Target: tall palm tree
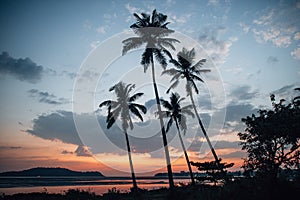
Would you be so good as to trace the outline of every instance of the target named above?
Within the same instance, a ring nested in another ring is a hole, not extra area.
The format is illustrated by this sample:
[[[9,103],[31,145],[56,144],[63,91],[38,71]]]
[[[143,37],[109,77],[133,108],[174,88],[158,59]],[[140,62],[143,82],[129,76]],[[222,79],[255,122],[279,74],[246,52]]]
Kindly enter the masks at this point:
[[[133,165],[131,155],[131,150],[129,142],[127,130],[129,126],[133,130],[133,124],[130,113],[131,113],[138,117],[142,122],[143,120],[140,111],[146,114],[147,110],[145,106],[133,102],[144,94],[142,93],[137,93],[131,96],[130,97],[130,92],[135,88],[135,84],[126,84],[120,81],[119,83],[110,88],[109,91],[114,91],[116,95],[117,99],[116,101],[112,100],[107,100],[101,103],[98,107],[107,106],[108,108],[108,113],[106,123],[107,121],[107,130],[115,123],[116,119],[120,117],[122,122],[122,126],[126,141],[127,149],[132,177],[133,183],[133,190],[137,190],[137,185]]]
[[[135,13],[134,14],[135,19],[136,17],[136,22],[130,26],[134,31],[137,35],[137,37],[132,37],[124,40],[123,43],[124,44],[122,54],[126,54],[128,51],[139,47],[145,44],[145,50],[142,55],[141,63],[144,67],[144,72],[146,72],[150,64],[151,64],[153,86],[156,100],[160,123],[167,166],[168,175],[170,188],[174,188],[174,184],[170,159],[168,147],[168,143],[164,126],[163,119],[161,113],[161,106],[159,98],[159,94],[156,82],[155,73],[154,60],[154,56],[164,70],[167,65],[166,55],[171,58],[171,55],[166,48],[170,48],[174,50],[173,42],[180,42],[175,39],[165,37],[174,32],[174,31],[167,28],[168,22],[166,22],[168,16],[153,10],[152,16],[141,12],[141,16]]]
[[[197,119],[202,131],[207,141],[211,151],[218,166],[220,166],[220,161],[213,147],[207,134],[196,107],[193,96],[193,89],[198,95],[199,91],[195,82],[196,81],[204,82],[200,75],[203,73],[210,72],[210,70],[201,68],[206,61],[206,59],[202,59],[195,63],[194,62],[195,56],[195,52],[194,48],[189,51],[184,47],[177,55],[177,60],[171,58],[170,63],[174,64],[174,68],[167,69],[161,74],[167,74],[173,76],[171,80],[172,83],[170,87],[167,91],[167,93],[178,85],[180,79],[186,79],[186,88],[187,96],[189,96]]]
[[[189,171],[192,183],[192,185],[195,185],[195,183],[192,170],[191,165],[181,134],[180,127],[184,132],[185,135],[187,129],[186,120],[186,115],[192,116],[194,119],[194,115],[193,112],[189,109],[192,109],[192,105],[188,105],[183,107],[181,107],[180,102],[184,100],[186,98],[180,98],[180,95],[177,93],[172,93],[170,97],[170,102],[162,99],[161,100],[162,106],[168,110],[162,112],[163,117],[165,117],[169,118],[167,125],[166,132],[168,132],[173,123],[174,122],[175,122],[178,134],[182,148],[184,152],[185,157]]]

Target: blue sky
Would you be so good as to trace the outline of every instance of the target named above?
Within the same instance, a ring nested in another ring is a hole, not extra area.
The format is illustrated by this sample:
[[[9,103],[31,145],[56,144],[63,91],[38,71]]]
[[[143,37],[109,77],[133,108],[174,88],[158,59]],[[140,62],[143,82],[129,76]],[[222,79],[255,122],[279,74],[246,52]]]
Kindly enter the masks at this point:
[[[213,68],[219,73],[222,86],[224,87],[226,100],[226,114],[224,127],[214,134],[225,133],[219,138],[212,139],[219,142],[221,157],[238,160],[244,154],[238,149],[236,133],[243,130],[239,119],[253,113],[262,106],[270,107],[269,96],[271,92],[282,98],[290,99],[294,94],[292,90],[300,85],[300,2],[295,0],[287,1],[239,1],[235,0],[181,1],[177,0],[155,1],[7,1],[0,0],[0,6],[0,90],[1,94],[0,107],[0,159],[2,164],[0,171],[25,168],[40,165],[56,165],[74,167],[74,163],[78,164],[78,169],[99,169],[99,164],[93,160],[87,150],[92,148],[88,145],[83,145],[70,139],[73,133],[72,114],[76,113],[74,109],[74,87],[79,80],[80,70],[91,54],[96,54],[102,43],[120,34],[128,32],[131,24],[135,22],[132,14],[145,12],[150,14],[153,9],[168,15],[169,27],[179,33],[184,34],[198,43],[211,61]],[[101,77],[95,90],[90,92],[94,101],[92,106],[95,110],[101,101],[111,97],[107,88],[128,74],[127,67],[131,74],[137,75],[134,81],[150,79],[150,70],[144,75],[140,61],[141,50],[123,57],[120,56],[104,74],[94,71],[83,74],[83,82]],[[164,163],[160,152],[147,155],[140,146],[142,154],[138,154],[136,160],[140,160],[141,169],[147,167],[142,165],[143,158]],[[107,158],[108,153],[117,157],[123,155],[110,149],[105,152],[102,148],[99,160],[114,168]],[[209,113],[209,105],[206,111],[204,106],[210,103],[207,89],[204,88],[199,100],[204,110],[202,116]],[[152,87],[146,85],[137,88],[145,90],[145,96],[139,103],[147,102],[153,98]],[[200,136],[192,145],[192,137],[187,137],[187,143],[193,147],[194,143],[203,142]],[[174,155],[181,154],[175,143],[172,149]],[[191,151],[196,160],[200,150]],[[58,122],[62,122],[56,130],[52,129]],[[125,158],[125,167],[117,170],[127,170],[127,162]],[[157,170],[158,166],[146,170]],[[101,116],[106,110],[99,110]],[[151,120],[150,113],[146,118]],[[177,49],[174,55],[181,49]]]

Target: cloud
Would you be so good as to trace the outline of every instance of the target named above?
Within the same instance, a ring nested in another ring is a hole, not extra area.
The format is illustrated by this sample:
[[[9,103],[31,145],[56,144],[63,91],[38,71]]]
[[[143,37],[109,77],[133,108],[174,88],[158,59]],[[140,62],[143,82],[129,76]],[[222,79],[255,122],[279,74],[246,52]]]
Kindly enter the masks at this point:
[[[239,24],[241,27],[244,33],[248,33],[250,29],[250,26],[247,26],[247,25],[243,23],[239,23]]]
[[[28,91],[30,97],[32,97],[37,98],[39,102],[44,103],[55,105],[59,105],[69,103],[69,101],[67,99],[63,98],[58,98],[54,95],[47,92],[40,91],[36,89],[32,89]]]
[[[292,43],[292,39],[297,40],[300,36],[297,32],[298,27],[297,27],[299,16],[300,18],[299,12],[294,5],[290,4],[280,4],[273,7],[270,7],[257,14],[259,17],[253,20],[253,25],[256,27],[251,29],[257,42],[259,43],[270,42],[276,46],[276,47],[283,48],[289,47]]]
[[[22,149],[22,147],[18,146],[0,146],[0,150],[7,150],[7,149],[11,150]]]
[[[300,40],[300,32],[296,32],[298,33],[295,33],[294,38],[294,40]]]
[[[132,14],[138,12],[140,12],[142,10],[138,8],[130,5],[128,2],[125,6],[126,9]]]
[[[103,153],[112,153],[120,155],[127,155],[127,150],[124,133],[122,129],[119,119],[110,129],[106,129],[106,117],[101,115],[94,116],[96,113],[86,114],[77,114],[67,111],[55,111],[57,112],[40,115],[40,116],[33,120],[33,127],[25,132],[47,140],[56,141],[58,140],[66,143],[78,145],[77,151],[73,152],[74,155],[83,156],[87,154],[87,153],[84,149],[88,150],[95,155]],[[137,153],[147,153],[152,157],[158,156],[163,157],[165,154],[157,152],[163,152],[163,146],[160,129],[159,121],[156,117],[154,120],[147,120],[141,125],[138,123],[134,123],[134,130],[128,130],[128,134],[132,152]],[[168,142],[177,144],[176,148],[180,148],[175,125],[174,125],[167,134]],[[78,124],[75,126],[73,115],[83,124],[82,129],[78,129]],[[91,121],[95,120],[95,116],[98,122],[99,126],[95,127],[92,125]],[[206,119],[203,119],[206,126]],[[83,148],[79,146],[88,146]],[[62,152],[66,154],[67,152]]]
[[[87,157],[91,157],[92,155],[88,149],[88,148],[87,146],[79,145],[77,149],[76,149],[74,153],[78,156]]]
[[[239,121],[239,123],[241,119],[251,115],[257,113],[258,109],[256,108],[254,108],[254,106],[248,103],[244,104],[238,104],[231,102],[228,106],[227,104],[226,112],[226,116],[225,121],[231,121],[229,122],[235,121]]]
[[[275,64],[275,63],[279,62],[278,58],[273,56],[270,56],[267,58],[267,62],[271,64]]]
[[[0,56],[0,74],[4,75],[8,74],[15,77],[17,79],[21,81],[26,81],[30,83],[35,83],[41,80],[42,75],[43,71],[44,70],[42,66],[40,66],[35,63],[29,58],[22,59],[22,58],[17,59],[13,58],[6,52],[2,52]]]
[[[232,141],[219,140],[221,141],[217,141],[214,143],[212,142],[214,149],[218,151],[218,150],[227,149],[235,149],[240,150],[241,148],[239,145],[239,141],[235,141],[231,142]],[[194,140],[190,147],[188,149],[189,151],[198,153],[203,154],[207,154],[209,150],[210,153],[210,150],[208,146],[207,145],[203,145],[207,143],[205,139],[201,139],[203,140]],[[223,156],[222,157],[223,159]]]
[[[232,40],[223,40],[219,38],[226,32],[226,28],[222,27],[217,27],[219,28],[206,30],[204,33],[199,36],[199,42],[210,57],[217,65],[225,63],[226,60],[229,54],[230,48],[232,46],[233,42],[237,40],[238,39],[235,37],[231,37],[236,39]]]
[[[299,47],[295,49],[291,52],[291,56],[295,59],[296,59],[300,60],[300,47]]]
[[[65,70],[63,70],[60,74],[60,75],[69,77],[70,79],[74,79],[77,75],[77,73],[71,72],[69,72]]]
[[[64,150],[60,153],[64,155],[69,154],[75,154],[71,151]]]
[[[207,4],[208,5],[215,6],[219,5],[219,0],[209,0]]]
[[[102,27],[97,28],[97,32],[102,34],[106,33],[105,27],[101,26]]]
[[[292,43],[291,38],[291,36],[285,35],[282,36],[280,30],[275,28],[276,27],[271,27],[270,29],[264,30],[259,31],[256,29],[255,28],[252,30],[254,34],[255,38],[258,43],[268,42],[268,41],[272,42],[275,46],[282,48],[286,48],[287,47]]]
[[[271,24],[272,20],[273,17],[275,13],[274,9],[271,10],[267,13],[266,13],[258,18],[259,19],[254,19],[253,22],[254,24],[261,25],[266,25]]]
[[[242,101],[242,102],[256,98],[258,94],[258,92],[257,90],[253,91],[251,91],[251,87],[248,85],[242,85],[235,88],[230,92],[229,97],[233,100],[231,101],[237,102]]]
[[[66,143],[73,144],[82,145],[82,143],[80,139],[76,130],[73,118],[73,114],[72,112],[64,111],[59,111],[49,114],[44,114],[33,120],[33,128],[26,131],[27,132],[35,136],[48,140],[59,140]]]
[[[272,91],[271,94],[275,94],[276,99],[277,101],[281,99],[287,99],[285,100],[289,101],[293,98],[297,96],[295,95],[299,95],[299,92],[294,90],[295,88],[299,88],[300,87],[300,83],[295,83],[293,84],[287,85],[282,87],[282,88]]]

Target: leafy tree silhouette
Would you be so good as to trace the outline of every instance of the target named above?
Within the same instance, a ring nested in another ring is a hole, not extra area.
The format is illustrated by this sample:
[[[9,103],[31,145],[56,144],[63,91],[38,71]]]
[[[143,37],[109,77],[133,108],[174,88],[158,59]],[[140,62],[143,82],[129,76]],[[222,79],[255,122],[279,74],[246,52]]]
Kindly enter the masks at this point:
[[[211,72],[207,69],[200,69],[206,61],[206,59],[202,59],[194,64],[195,55],[196,55],[194,48],[189,51],[184,47],[177,55],[177,60],[173,59],[169,60],[175,67],[163,71],[162,74],[166,74],[172,76],[171,82],[173,82],[170,87],[167,91],[168,94],[171,89],[176,87],[179,83],[180,79],[186,79],[186,88],[187,96],[189,96],[197,119],[202,131],[207,141],[216,162],[219,166],[219,160],[217,155],[213,147],[207,134],[196,107],[193,96],[193,89],[198,95],[199,91],[195,82],[196,81],[204,82],[200,76],[202,73]]]
[[[143,120],[140,111],[145,114],[147,111],[146,107],[142,105],[133,102],[144,94],[142,93],[137,93],[131,96],[130,97],[130,92],[135,88],[135,84],[126,84],[120,81],[119,83],[110,88],[109,91],[114,91],[116,95],[117,99],[116,101],[112,100],[107,100],[101,103],[98,107],[107,106],[108,108],[108,113],[106,123],[107,121],[107,130],[115,123],[116,119],[120,117],[122,122],[122,126],[126,141],[127,149],[132,177],[133,183],[133,189],[137,191],[137,185],[133,166],[131,154],[131,150],[127,130],[129,126],[133,130],[133,124],[130,113],[131,113],[138,117],[142,122]]]
[[[174,184],[170,159],[168,147],[168,143],[161,113],[161,107],[159,98],[159,94],[156,82],[155,73],[154,56],[161,66],[165,69],[167,65],[166,55],[171,58],[171,54],[169,52],[166,48],[170,48],[174,50],[173,42],[180,42],[175,39],[165,37],[174,32],[174,31],[167,28],[168,22],[166,22],[168,16],[153,10],[152,16],[141,12],[141,17],[135,13],[133,14],[136,19],[136,22],[130,26],[134,31],[137,35],[137,37],[132,37],[124,40],[123,43],[124,44],[122,54],[126,54],[130,50],[137,48],[145,44],[146,46],[145,50],[142,55],[141,63],[144,67],[144,72],[146,72],[151,63],[152,76],[152,80],[154,89],[158,112],[164,148],[167,166],[168,175],[170,188],[174,188]]]
[[[282,99],[277,103],[276,103],[274,94],[270,95],[273,108],[272,110],[260,109],[257,116],[253,114],[242,119],[246,126],[245,132],[237,133],[241,141],[242,149],[247,151],[248,157],[244,161],[244,167],[245,171],[256,171],[258,175],[266,178],[274,183],[277,179],[278,174],[280,167],[289,168],[300,168],[299,162],[300,158],[300,96],[295,97],[291,102],[286,104],[284,99]],[[295,89],[300,91],[300,87]]]
[[[168,132],[173,123],[174,122],[175,122],[178,134],[182,148],[184,152],[185,157],[189,171],[192,183],[192,185],[195,185],[195,183],[191,166],[187,152],[182,138],[180,129],[184,131],[184,135],[185,134],[187,129],[186,120],[186,115],[192,116],[194,119],[194,115],[193,112],[189,109],[192,109],[192,105],[188,105],[183,107],[181,107],[180,103],[186,98],[180,98],[180,95],[177,93],[172,93],[170,97],[170,102],[162,99],[161,100],[163,107],[167,109],[166,111],[162,111],[162,114],[164,118],[169,118],[167,125],[166,132]]]
[[[225,180],[225,182],[228,178],[228,175],[222,172],[226,172],[225,169],[230,168],[234,166],[234,163],[230,163],[228,164],[224,162],[225,163],[221,163],[221,159],[220,158],[219,163],[216,163],[216,161],[204,162],[191,162],[191,166],[192,165],[198,168],[199,171],[205,171],[206,173],[209,177],[197,177],[198,180],[201,181],[209,180],[214,182],[216,186],[216,184],[218,181],[219,180]]]

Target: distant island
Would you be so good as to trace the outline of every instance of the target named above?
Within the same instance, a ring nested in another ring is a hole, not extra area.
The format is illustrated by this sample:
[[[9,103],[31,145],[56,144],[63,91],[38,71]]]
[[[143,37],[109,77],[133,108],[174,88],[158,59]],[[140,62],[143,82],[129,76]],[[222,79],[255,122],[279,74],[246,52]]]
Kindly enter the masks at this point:
[[[0,176],[24,176],[30,176],[43,177],[48,176],[46,177],[57,176],[86,176],[97,176],[104,177],[104,175],[99,172],[95,171],[90,171],[84,172],[74,171],[64,168],[57,167],[57,168],[37,167],[38,168],[33,168],[21,171],[12,171],[0,173]]]

